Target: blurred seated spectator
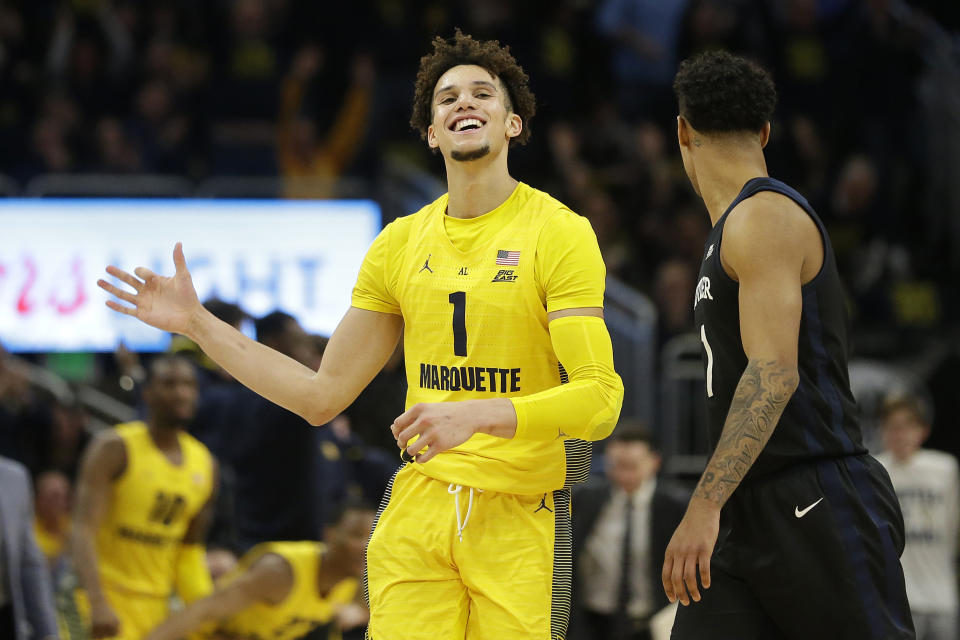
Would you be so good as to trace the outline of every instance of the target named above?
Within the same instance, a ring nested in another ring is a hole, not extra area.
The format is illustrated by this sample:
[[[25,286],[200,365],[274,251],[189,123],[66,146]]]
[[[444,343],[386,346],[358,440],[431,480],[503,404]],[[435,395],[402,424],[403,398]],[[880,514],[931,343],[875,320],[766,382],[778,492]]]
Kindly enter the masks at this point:
[[[143,166],[139,151],[130,139],[119,120],[113,117],[105,117],[100,120],[95,127],[96,136],[96,156],[90,169],[96,172],[113,174],[134,173],[141,171]]]
[[[86,410],[77,402],[69,406],[58,404],[53,405],[51,428],[42,435],[43,439],[40,445],[40,453],[38,457],[38,468],[59,470],[66,474],[68,478],[75,479],[78,472],[82,453],[91,438],[90,417]]]
[[[178,640],[208,624],[215,624],[215,632],[230,637],[271,638],[275,640],[293,640],[322,625],[333,623],[331,633],[309,637],[339,638],[347,625],[337,625],[337,621],[348,622],[353,627],[365,624],[368,617],[357,601],[359,579],[363,571],[366,546],[374,520],[374,509],[360,503],[349,503],[337,514],[325,534],[326,543],[308,542],[271,542],[259,544],[242,557],[237,568],[219,583],[214,593],[173,614],[147,636],[147,640]]]
[[[217,385],[208,385],[201,394],[201,407],[192,430],[202,442],[208,443],[223,465],[233,470],[234,484],[237,551],[244,552],[258,543],[288,540],[319,540],[322,532],[322,505],[316,482],[320,461],[316,429],[294,413],[280,407],[238,384],[225,382]],[[281,311],[275,311],[257,320],[255,325],[257,340],[308,366],[316,362],[315,343],[293,317]]]
[[[661,348],[669,339],[693,329],[693,306],[690,302],[691,297],[690,292],[694,290],[696,273],[687,261],[676,259],[668,259],[661,263],[655,274],[653,298],[659,313],[657,325],[658,337],[658,344]]]
[[[35,508],[34,531],[38,546],[44,555],[51,570],[55,574],[62,559],[69,536],[71,520],[70,516],[71,486],[69,478],[61,471],[52,470],[42,472],[37,478],[35,485]]]
[[[344,413],[349,417],[352,430],[356,433],[364,444],[388,453],[395,460],[399,460],[399,450],[390,430],[390,426],[396,417],[404,412],[407,386],[404,363],[402,338],[393,353],[384,366]]]
[[[321,461],[318,466],[318,491],[322,497],[323,521],[329,521],[329,513],[336,513],[340,505],[358,499],[371,504],[380,504],[387,485],[401,463],[398,450],[388,452],[379,448],[367,446],[363,439],[352,429],[350,417],[342,413],[316,433]]]
[[[88,119],[95,120],[111,110],[123,99],[135,55],[133,35],[121,19],[113,2],[75,2],[60,4],[57,8],[46,56],[47,70],[51,77],[68,88],[71,95],[75,96]]]
[[[155,173],[186,174],[188,170],[188,136],[190,132],[190,121],[185,115],[179,112],[174,93],[168,82],[160,79],[153,79],[144,83],[137,93],[135,104],[135,112],[128,124],[128,128],[139,152],[145,171]]]
[[[0,455],[9,457],[22,463],[33,473],[44,467],[43,462],[47,449],[45,440],[53,429],[54,418],[48,401],[41,399],[32,388],[26,373],[20,365],[0,345]]]
[[[25,158],[19,162],[16,172],[17,177],[26,180],[43,173],[63,173],[75,170],[77,164],[75,154],[70,145],[66,125],[49,116],[41,118],[34,122],[30,139]]]
[[[613,46],[612,63],[620,107],[625,115],[631,118],[642,115],[657,119],[675,113],[675,102],[670,90],[677,63],[676,52],[681,23],[688,0],[604,0],[598,7],[596,16],[598,33],[609,38]]]
[[[960,636],[958,624],[958,541],[960,534],[960,475],[956,458],[948,453],[922,448],[930,433],[930,424],[918,399],[912,395],[886,401],[881,411],[881,425],[885,451],[876,457],[888,471],[901,504],[906,530],[906,543],[901,559],[904,571],[907,593],[916,632],[916,640],[954,640]]]
[[[43,557],[34,540],[32,524],[33,520],[32,491],[27,470],[17,462],[0,456],[0,567],[0,637],[21,640],[49,640],[58,638],[51,582]]]
[[[280,66],[281,62],[277,36],[285,16],[282,8],[264,0],[240,0],[218,6],[229,13],[225,18],[228,31],[224,43],[216,43],[214,78],[217,83],[213,97],[214,103],[214,113],[218,118],[265,121],[272,120],[276,115],[277,78],[281,75]]]
[[[624,420],[616,428],[607,444],[604,455],[605,476],[573,488],[573,535],[574,579],[573,604],[569,640],[650,640],[649,622],[651,617],[668,604],[661,582],[662,563],[666,548],[686,509],[688,494],[681,489],[656,477],[662,462],[650,433],[642,423]]]

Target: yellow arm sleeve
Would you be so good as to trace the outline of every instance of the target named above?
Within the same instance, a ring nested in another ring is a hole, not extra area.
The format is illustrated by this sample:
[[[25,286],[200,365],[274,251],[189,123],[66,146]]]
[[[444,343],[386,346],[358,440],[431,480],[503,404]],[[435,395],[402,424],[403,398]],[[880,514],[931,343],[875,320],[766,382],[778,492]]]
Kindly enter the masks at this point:
[[[601,440],[610,434],[618,419],[622,404],[624,391],[621,377],[614,371],[612,345],[604,320],[593,316],[565,316],[549,322],[551,340],[555,353],[569,376],[569,382],[531,395],[511,398],[517,415],[516,439],[531,440],[553,440],[559,435],[589,440]]]
[[[181,599],[187,604],[204,597],[213,592],[213,582],[206,564],[205,546],[201,544],[184,544],[181,548],[177,558],[176,575],[176,590]]]

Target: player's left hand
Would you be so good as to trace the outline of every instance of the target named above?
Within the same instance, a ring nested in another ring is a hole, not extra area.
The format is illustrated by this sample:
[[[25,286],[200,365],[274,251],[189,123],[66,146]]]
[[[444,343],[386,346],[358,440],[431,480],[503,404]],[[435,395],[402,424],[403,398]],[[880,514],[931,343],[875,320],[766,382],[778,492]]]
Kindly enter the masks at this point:
[[[710,587],[710,560],[718,537],[719,529],[720,506],[709,500],[695,496],[691,500],[685,515],[674,533],[666,550],[662,572],[662,581],[665,592],[670,602],[674,603],[678,600],[685,606],[689,605],[691,599],[698,603],[701,598],[697,582],[697,570],[699,566],[700,582],[705,590]]]
[[[417,462],[423,464],[439,453],[457,446],[467,441],[480,427],[476,408],[471,409],[472,401],[458,402],[418,403],[396,418],[390,429],[400,447],[406,449],[410,456],[415,457]],[[420,436],[414,443],[409,443],[415,436]]]

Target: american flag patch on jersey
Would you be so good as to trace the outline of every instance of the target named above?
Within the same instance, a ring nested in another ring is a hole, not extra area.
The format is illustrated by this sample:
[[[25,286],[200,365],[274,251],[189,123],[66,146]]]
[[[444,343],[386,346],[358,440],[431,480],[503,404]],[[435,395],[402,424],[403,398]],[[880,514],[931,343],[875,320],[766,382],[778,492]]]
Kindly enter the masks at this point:
[[[498,250],[497,254],[496,265],[514,266],[518,266],[519,263],[520,251],[516,251]]]

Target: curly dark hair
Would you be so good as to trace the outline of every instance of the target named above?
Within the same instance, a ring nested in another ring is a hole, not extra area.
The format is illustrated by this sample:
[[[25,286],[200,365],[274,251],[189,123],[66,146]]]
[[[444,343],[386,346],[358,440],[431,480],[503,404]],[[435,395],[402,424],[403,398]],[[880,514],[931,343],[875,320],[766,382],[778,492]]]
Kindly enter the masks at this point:
[[[422,57],[416,81],[412,116],[409,124],[425,138],[427,129],[432,122],[432,110],[433,92],[440,77],[450,68],[460,65],[476,65],[485,69],[495,78],[500,80],[507,90],[506,108],[520,116],[523,126],[519,135],[511,140],[510,144],[524,144],[529,140],[531,133],[529,124],[536,111],[536,99],[528,85],[529,77],[511,54],[508,46],[501,46],[497,40],[478,41],[457,29],[452,39],[437,37],[433,40],[433,52]]]
[[[673,89],[678,99],[680,114],[697,130],[706,133],[719,133],[743,131],[759,132],[771,118],[776,104],[776,92],[771,75],[756,63],[745,58],[719,50],[703,53],[684,60],[680,66],[673,83]]]

